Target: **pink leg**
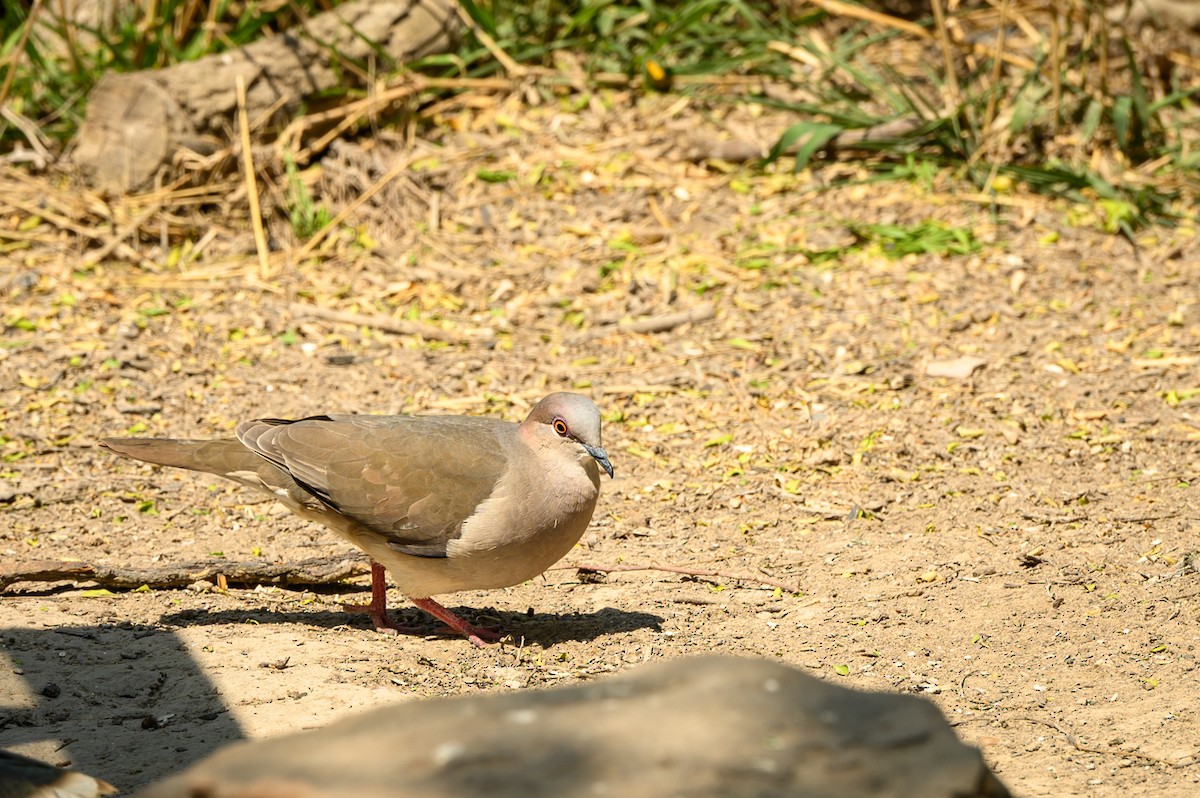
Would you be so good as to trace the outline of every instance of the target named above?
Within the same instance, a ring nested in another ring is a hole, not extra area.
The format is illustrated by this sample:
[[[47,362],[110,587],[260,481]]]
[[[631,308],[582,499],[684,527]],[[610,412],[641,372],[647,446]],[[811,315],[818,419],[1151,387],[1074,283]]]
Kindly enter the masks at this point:
[[[371,565],[372,587],[372,595],[370,603],[365,605],[347,604],[342,605],[345,611],[369,613],[377,631],[384,634],[395,635],[402,633],[410,634],[416,632],[413,628],[400,625],[393,621],[387,614],[385,571],[383,566],[372,561]]]
[[[477,647],[483,647],[490,642],[496,642],[500,640],[501,634],[477,627],[469,623],[431,598],[418,599],[410,597],[410,599],[416,606],[437,618],[465,637]]]

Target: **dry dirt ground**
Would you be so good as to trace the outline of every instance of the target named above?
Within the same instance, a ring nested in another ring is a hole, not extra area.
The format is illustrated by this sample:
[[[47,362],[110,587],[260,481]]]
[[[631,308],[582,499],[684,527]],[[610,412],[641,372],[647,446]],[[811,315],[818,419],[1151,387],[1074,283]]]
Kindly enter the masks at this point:
[[[1197,650],[1200,607],[1197,401],[1200,397],[1200,261],[1192,230],[1146,232],[1135,247],[1090,227],[1090,211],[1012,193],[994,203],[947,179],[868,183],[856,169],[833,163],[796,175],[697,165],[672,155],[679,137],[731,119],[674,97],[569,109],[501,102],[440,120],[443,137],[342,145],[309,180],[317,202],[336,212],[403,157],[419,156],[411,171],[356,210],[318,255],[258,276],[246,227],[232,211],[199,208],[213,234],[172,255],[151,238],[127,242],[147,260],[86,263],[91,247],[50,211],[40,218],[21,210],[68,202],[65,183],[4,175],[4,194],[41,191],[42,206],[6,205],[1,263],[4,329],[0,357],[0,549],[7,570],[41,559],[140,569],[208,561],[274,563],[353,554],[339,539],[220,479],[122,461],[94,446],[104,434],[217,437],[248,416],[296,417],[325,411],[493,414],[517,420],[539,395],[558,388],[587,392],[601,405],[616,480],[605,482],[595,522],[564,564],[656,564],[781,580],[796,592],[749,580],[629,570],[594,583],[568,567],[509,590],[442,597],[471,618],[503,627],[516,643],[479,650],[453,636],[382,637],[338,604],[364,598],[365,579],[324,587],[199,584],[189,589],[104,590],[86,582],[15,582],[0,597],[0,746],[81,768],[130,790],[183,766],[228,741],[318,726],[369,706],[452,694],[549,688],[704,651],[774,658],[847,686],[927,695],[1019,796],[1195,795],[1200,781]],[[934,219],[973,233],[977,253],[892,257],[850,232],[856,224],[915,225]],[[307,318],[297,304],[421,321],[458,340],[441,341]],[[716,317],[647,334],[620,330],[615,322],[697,309],[707,302]],[[928,364],[968,355],[983,361],[969,376],[930,376]],[[739,110],[738,130],[776,131],[784,121]],[[291,235],[272,217],[273,240],[285,263]],[[391,594],[405,621],[428,621]]]

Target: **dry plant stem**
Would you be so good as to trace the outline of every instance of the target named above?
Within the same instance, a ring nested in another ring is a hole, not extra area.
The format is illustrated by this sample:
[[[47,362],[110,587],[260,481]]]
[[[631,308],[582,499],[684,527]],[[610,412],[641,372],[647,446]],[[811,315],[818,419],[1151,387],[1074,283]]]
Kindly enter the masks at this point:
[[[520,78],[524,73],[524,69],[519,65],[483,30],[474,21],[460,3],[455,4],[459,16],[472,33],[501,64],[509,75]]]
[[[404,74],[399,77],[399,83],[381,91],[374,91],[366,98],[322,112],[301,117],[292,122],[279,138],[280,146],[289,143],[294,148],[298,147],[304,130],[339,119],[338,123],[317,139],[296,152],[295,159],[297,163],[307,163],[316,153],[321,152],[335,139],[363,118],[380,113],[402,101],[416,96],[423,91],[470,89],[478,92],[501,93],[510,93],[516,89],[516,82],[502,78],[475,79],[455,78],[429,78],[417,75]]]
[[[297,163],[307,163],[315,153],[323,152],[333,141],[341,138],[362,119],[381,113],[396,100],[385,102],[375,97],[374,93],[365,100],[353,104],[354,112],[346,112],[340,122],[303,149],[296,157]],[[410,96],[416,93],[410,90],[407,94]],[[349,107],[338,111],[351,111]]]
[[[160,212],[162,208],[161,203],[152,205],[120,229],[112,236],[98,249],[88,253],[83,260],[85,265],[95,265],[106,259],[111,253],[123,244],[125,240],[137,233],[140,228],[156,214]]]
[[[261,128],[269,123],[274,118],[276,113],[288,103],[288,98],[284,97],[280,97],[271,105],[262,111],[256,119],[251,122],[249,128],[252,133],[257,133]]]
[[[1003,62],[999,55],[1003,54],[1006,43],[1007,24],[1009,0],[1003,0],[1000,9],[1000,23],[998,27],[996,47],[998,56],[993,60],[988,97],[983,124],[984,134],[990,134],[996,115],[1000,88],[1001,74]],[[973,162],[984,150],[980,148],[970,155]]]
[[[14,79],[18,60],[24,52],[29,37],[34,26],[42,4],[40,0],[34,0],[26,19],[26,24],[19,40],[12,51],[12,58],[8,65],[3,85],[0,89],[0,106],[5,105]]]
[[[294,258],[299,261],[311,254],[318,244],[322,241],[356,210],[387,185],[409,169],[414,158],[405,158],[400,161],[374,184],[343,209],[326,225],[319,230],[295,253]]]
[[[961,103],[961,94],[957,78],[949,32],[946,26],[945,13],[942,0],[932,0],[931,4],[937,30],[939,45],[943,55],[946,79],[949,89],[948,105],[947,112],[949,116]]]
[[[687,568],[654,564],[634,564],[611,566],[584,564],[556,566],[549,570],[577,570],[583,572],[611,573],[649,570],[673,573],[696,577],[709,577],[735,581],[753,582],[770,586],[792,593],[800,593],[801,589],[799,585],[771,578],[713,570]]]
[[[653,197],[649,197],[648,203],[651,213],[664,231],[668,233],[672,230],[673,226],[662,211],[658,202]]]
[[[256,178],[251,147],[250,130],[247,111],[245,79],[239,74],[236,79],[237,99],[237,115],[242,151],[249,210],[259,263],[259,279],[265,282],[270,276],[270,268],[268,252],[259,202]]]
[[[1097,49],[1099,54],[1099,74],[1101,95],[1105,97],[1110,96],[1108,81],[1109,67],[1108,46],[1109,48],[1108,28],[1102,17],[1098,29],[1099,45]],[[1200,68],[1200,63],[1191,60],[1190,65],[1194,68]]]
[[[435,340],[453,343],[465,343],[473,339],[477,340],[490,337],[487,331],[481,330],[470,336],[461,335],[417,322],[397,319],[377,314],[361,314],[325,308],[319,306],[294,303],[288,308],[294,318],[304,318],[362,326],[402,335],[416,335],[429,340]]]
[[[4,207],[15,208],[42,219],[52,224],[59,229],[74,233],[82,238],[98,242],[104,241],[99,232],[91,225],[80,224],[71,219],[49,208],[41,206],[18,197],[9,195],[0,199]],[[153,266],[150,261],[142,257],[125,245],[119,244],[117,248],[121,256],[131,259],[131,262],[144,266]]]
[[[11,151],[3,156],[3,160],[10,163],[36,162],[44,165],[56,160],[43,141],[42,134],[37,124],[31,120],[24,117],[12,109],[11,105],[0,103],[0,118],[17,128],[24,136],[30,147],[30,151],[16,150]]]
[[[836,0],[812,0],[813,4],[817,6],[831,15],[849,17],[873,23],[882,27],[888,27],[923,38],[930,38],[929,32],[915,23],[865,8]]]
[[[934,36],[922,27],[908,21],[836,0],[811,0],[813,4],[832,15],[843,16],[862,20],[904,32],[925,39],[930,39]],[[1012,53],[1004,53],[984,43],[973,43],[970,48],[975,52],[998,58],[1011,65],[1029,71],[1037,66],[1032,60]]]
[[[290,563],[273,563],[257,561],[234,562],[219,560],[146,568],[126,568],[77,562],[33,561],[0,564],[0,591],[17,582],[58,582],[65,581],[92,582],[108,588],[135,589],[144,586],[152,588],[174,588],[185,587],[201,580],[214,580],[222,574],[228,582],[251,584],[300,585],[335,584],[345,579],[371,573],[368,562],[344,556],[316,558]]]
[[[1051,20],[1051,50],[1050,54],[1052,89],[1053,105],[1054,132],[1058,133],[1060,129],[1062,120],[1062,67],[1061,24],[1057,6],[1052,5],[1050,10]]]

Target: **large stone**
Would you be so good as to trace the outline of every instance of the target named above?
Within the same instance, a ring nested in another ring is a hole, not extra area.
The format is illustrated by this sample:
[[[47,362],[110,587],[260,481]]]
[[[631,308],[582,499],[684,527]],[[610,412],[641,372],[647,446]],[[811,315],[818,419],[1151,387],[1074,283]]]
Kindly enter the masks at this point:
[[[581,795],[640,796],[858,796],[999,797],[1010,794],[985,765],[978,751],[960,742],[935,705],[915,696],[861,692],[833,685],[781,664],[748,659],[702,657],[651,665],[609,680],[551,690],[427,700],[374,710],[315,731],[229,746],[181,773],[139,792],[140,798],[335,798],[488,796],[492,798]]]

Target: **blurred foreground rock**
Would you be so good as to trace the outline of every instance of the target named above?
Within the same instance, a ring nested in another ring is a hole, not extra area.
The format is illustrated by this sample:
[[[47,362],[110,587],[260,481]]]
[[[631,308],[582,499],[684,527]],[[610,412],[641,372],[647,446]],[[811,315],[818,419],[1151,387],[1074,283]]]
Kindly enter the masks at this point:
[[[978,751],[960,742],[934,704],[914,696],[859,692],[829,684],[791,668],[765,661],[703,656],[647,666],[629,674],[596,683],[550,690],[417,701],[371,711],[315,731],[229,746],[182,773],[139,792],[140,798],[325,798],[389,796],[521,796],[605,795],[620,796],[919,796],[926,798],[1010,795],[985,765]]]

